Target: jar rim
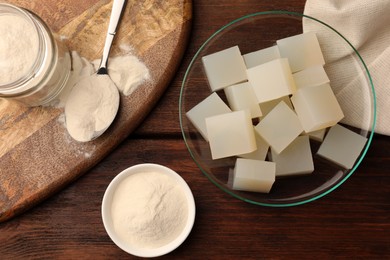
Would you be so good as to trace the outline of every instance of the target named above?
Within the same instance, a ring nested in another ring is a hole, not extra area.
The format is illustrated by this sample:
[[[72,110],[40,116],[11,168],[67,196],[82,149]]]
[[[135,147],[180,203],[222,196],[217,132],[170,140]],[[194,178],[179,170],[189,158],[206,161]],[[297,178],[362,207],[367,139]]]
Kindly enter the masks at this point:
[[[33,78],[35,73],[39,68],[42,62],[42,58],[40,53],[42,52],[44,42],[39,32],[39,28],[36,23],[32,15],[29,11],[25,9],[11,4],[5,3],[0,3],[0,15],[15,15],[21,17],[27,21],[31,26],[37,36],[38,46],[37,55],[34,62],[25,74],[20,76],[18,79],[8,82],[0,83],[0,89],[3,91],[11,90],[23,84],[32,78]]]

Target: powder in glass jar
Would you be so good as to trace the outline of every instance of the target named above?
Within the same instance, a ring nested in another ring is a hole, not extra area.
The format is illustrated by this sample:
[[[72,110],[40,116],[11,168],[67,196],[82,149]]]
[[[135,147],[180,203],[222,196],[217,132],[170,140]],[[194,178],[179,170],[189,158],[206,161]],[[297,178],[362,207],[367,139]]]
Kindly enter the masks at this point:
[[[185,194],[180,185],[172,178],[164,174],[156,172],[142,172],[131,175],[122,181],[118,186],[113,197],[111,211],[114,228],[119,237],[128,244],[141,248],[150,249],[154,249],[165,245],[174,240],[183,230],[186,224],[188,216],[188,206]]]
[[[7,84],[20,79],[26,75],[35,63],[39,49],[39,42],[37,32],[33,25],[25,18],[17,15],[9,14],[2,14],[0,17],[0,72],[0,85]]]

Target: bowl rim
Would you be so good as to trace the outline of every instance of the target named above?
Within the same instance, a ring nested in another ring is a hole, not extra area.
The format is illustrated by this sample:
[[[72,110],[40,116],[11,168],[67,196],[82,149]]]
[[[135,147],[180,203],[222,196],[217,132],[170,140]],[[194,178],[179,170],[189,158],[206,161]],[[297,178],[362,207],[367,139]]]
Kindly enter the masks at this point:
[[[274,10],[270,11],[266,11],[251,13],[240,17],[224,25],[212,34],[200,47],[191,60],[187,68],[182,81],[179,97],[179,121],[183,139],[191,157],[204,175],[216,186],[227,193],[236,198],[251,204],[270,207],[288,207],[302,205],[316,200],[332,192],[344,183],[356,170],[361,163],[364,157],[365,157],[373,139],[377,117],[376,104],[376,94],[372,78],[367,66],[362,57],[355,47],[348,41],[349,40],[334,28],[326,23],[316,18],[298,12],[282,10]],[[201,52],[213,38],[220,34],[222,31],[239,22],[246,19],[263,15],[284,15],[311,19],[327,27],[338,35],[351,47],[361,63],[367,76],[369,84],[371,88],[372,114],[372,122],[371,129],[366,130],[369,132],[366,144],[360,156],[355,163],[352,169],[336,184],[327,190],[310,198],[299,201],[286,203],[280,203],[276,204],[254,201],[243,197],[235,193],[223,186],[217,181],[212,178],[202,167],[195,158],[195,157],[188,143],[183,124],[183,114],[185,117],[185,113],[182,109],[184,88],[191,69],[196,60]]]
[[[111,180],[104,193],[101,206],[101,215],[104,227],[111,240],[121,249],[129,254],[140,257],[158,257],[170,253],[181,245],[189,235],[193,227],[195,221],[196,209],[195,201],[191,190],[186,181],[175,171],[163,165],[152,163],[143,163],[131,166],[125,169],[118,174]],[[144,172],[150,172],[155,171],[170,177],[178,183],[182,189],[186,198],[188,207],[188,213],[187,222],[181,233],[173,240],[167,244],[158,248],[148,249],[137,248],[127,244],[117,236],[113,226],[110,212],[112,199],[116,189],[121,182],[126,178],[131,175]]]

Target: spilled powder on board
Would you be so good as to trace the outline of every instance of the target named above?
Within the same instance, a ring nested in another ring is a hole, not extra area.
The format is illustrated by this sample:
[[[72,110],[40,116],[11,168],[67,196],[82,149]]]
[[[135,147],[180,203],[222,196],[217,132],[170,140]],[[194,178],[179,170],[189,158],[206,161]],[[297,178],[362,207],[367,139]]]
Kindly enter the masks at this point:
[[[135,56],[129,53],[109,59],[108,64],[108,71],[110,77],[117,87],[120,92],[126,96],[130,95],[142,84],[151,78],[149,71],[146,65]],[[100,63],[100,60],[89,61],[85,58],[80,56],[76,51],[72,51],[71,55],[72,59],[72,70],[67,84],[60,96],[56,104],[52,104],[58,107],[64,107],[69,94],[76,83],[85,77],[87,77],[95,73]],[[132,49],[124,49],[129,51]],[[126,48],[122,46],[121,48]]]
[[[57,107],[65,107],[65,125],[70,135],[76,140],[82,142],[90,141],[104,129],[109,126],[115,116],[119,100],[118,101],[114,94],[116,87],[125,96],[132,94],[141,84],[150,79],[149,71],[145,64],[135,56],[129,53],[122,56],[118,56],[110,59],[108,63],[108,69],[109,77],[102,75],[96,78],[95,73],[100,63],[100,59],[90,62],[86,59],[80,56],[76,51],[71,52],[72,62],[72,70],[67,84],[55,104],[51,104]],[[77,89],[73,88],[77,85]],[[95,91],[99,88],[101,90]]]

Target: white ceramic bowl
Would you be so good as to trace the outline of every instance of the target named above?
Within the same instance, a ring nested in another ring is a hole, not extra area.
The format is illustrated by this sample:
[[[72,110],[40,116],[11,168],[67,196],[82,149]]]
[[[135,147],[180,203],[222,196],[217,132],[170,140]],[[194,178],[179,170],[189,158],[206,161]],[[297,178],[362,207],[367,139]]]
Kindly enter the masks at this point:
[[[174,171],[164,166],[156,164],[147,163],[132,166],[132,167],[126,169],[117,175],[110,183],[105,192],[102,202],[102,218],[105,229],[112,241],[121,249],[130,254],[141,257],[157,257],[168,253],[174,250],[183,243],[188,236],[193,226],[195,218],[195,202],[191,190],[183,178]],[[180,185],[186,197],[188,208],[188,215],[185,226],[181,233],[174,240],[163,246],[157,248],[151,249],[140,248],[135,245],[130,244],[122,239],[118,235],[115,231],[111,211],[111,207],[115,192],[119,184],[125,179],[131,175],[144,172],[157,172],[170,177]]]

